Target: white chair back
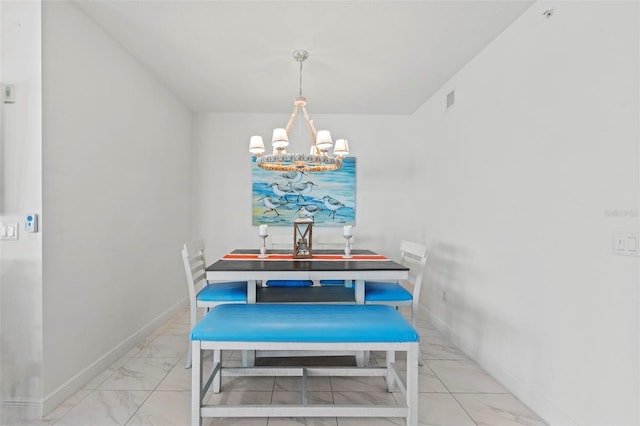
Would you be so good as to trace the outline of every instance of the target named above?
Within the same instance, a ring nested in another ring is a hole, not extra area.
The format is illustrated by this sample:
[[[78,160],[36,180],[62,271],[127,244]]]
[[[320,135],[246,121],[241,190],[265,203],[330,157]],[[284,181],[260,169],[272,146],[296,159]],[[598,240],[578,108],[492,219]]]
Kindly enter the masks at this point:
[[[183,262],[186,274],[188,287],[191,312],[196,312],[196,296],[206,283],[206,263],[204,253],[204,240],[197,240],[185,244],[182,251]]]
[[[427,248],[426,246],[413,242],[403,240],[400,245],[401,257],[401,263],[410,268],[409,275],[407,282],[414,288],[410,289],[413,296],[413,308],[414,316],[417,311],[419,303],[419,299],[423,276],[428,257]]]

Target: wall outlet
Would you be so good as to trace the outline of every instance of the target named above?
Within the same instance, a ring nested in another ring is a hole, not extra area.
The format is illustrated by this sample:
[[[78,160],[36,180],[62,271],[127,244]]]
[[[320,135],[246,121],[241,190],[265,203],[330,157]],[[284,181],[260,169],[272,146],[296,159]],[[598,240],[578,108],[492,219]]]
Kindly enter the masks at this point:
[[[11,103],[15,103],[15,85],[11,85],[5,84],[7,85],[2,85],[2,94],[3,102],[8,104]]]
[[[619,231],[613,233],[612,240],[612,250],[613,254],[619,255],[630,256],[638,256],[640,251],[639,243],[638,238],[638,233],[632,232],[623,232]]]

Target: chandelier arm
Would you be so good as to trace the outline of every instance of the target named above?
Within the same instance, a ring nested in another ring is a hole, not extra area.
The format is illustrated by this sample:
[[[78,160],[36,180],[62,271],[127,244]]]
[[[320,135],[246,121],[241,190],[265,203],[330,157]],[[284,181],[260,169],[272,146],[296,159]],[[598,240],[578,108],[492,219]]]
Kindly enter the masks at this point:
[[[301,107],[304,118],[307,125],[311,134],[312,139],[312,143],[315,147],[316,141],[317,133],[312,121],[305,107],[303,106]]]
[[[295,119],[297,116],[300,110],[300,106],[296,105],[288,122],[285,128],[288,136],[293,126]]]

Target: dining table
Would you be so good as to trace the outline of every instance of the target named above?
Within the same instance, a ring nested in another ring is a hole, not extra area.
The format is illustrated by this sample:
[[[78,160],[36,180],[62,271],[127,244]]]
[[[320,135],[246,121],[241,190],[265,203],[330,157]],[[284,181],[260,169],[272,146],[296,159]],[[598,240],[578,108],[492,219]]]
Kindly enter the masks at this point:
[[[206,278],[208,282],[223,281],[247,281],[247,303],[349,303],[364,304],[365,288],[365,280],[401,281],[408,278],[409,268],[373,251],[365,249],[353,249],[347,258],[343,251],[333,249],[313,250],[311,258],[294,258],[290,250],[271,250],[262,258],[258,249],[236,249],[206,267]],[[317,283],[321,280],[345,280],[343,285],[300,287],[278,287],[268,288],[263,285],[269,280],[311,280]]]
[[[206,267],[206,278],[207,282],[226,281],[247,281],[247,303],[346,303],[365,304],[365,281],[371,280],[398,281],[408,279],[409,268],[382,255],[366,249],[351,250],[349,257],[345,257],[344,251],[332,249],[313,250],[311,258],[293,258],[292,250],[280,249],[271,249],[263,258],[258,249],[236,249]],[[264,284],[270,280],[312,280],[315,284],[310,287],[269,287]],[[243,351],[243,366],[252,366],[255,362],[256,352]],[[366,366],[368,362],[368,353],[356,352],[356,361],[358,366]],[[344,281],[341,285],[320,285],[320,280]]]

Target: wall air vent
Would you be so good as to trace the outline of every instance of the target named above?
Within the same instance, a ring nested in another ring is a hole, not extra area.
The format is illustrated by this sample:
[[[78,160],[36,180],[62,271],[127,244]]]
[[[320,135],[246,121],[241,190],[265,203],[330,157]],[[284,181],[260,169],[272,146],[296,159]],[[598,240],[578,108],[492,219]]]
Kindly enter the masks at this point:
[[[447,94],[446,99],[446,107],[449,108],[453,106],[455,101],[455,91],[453,90]]]

